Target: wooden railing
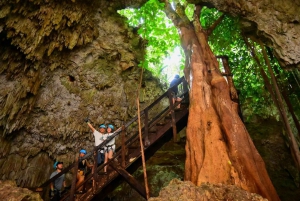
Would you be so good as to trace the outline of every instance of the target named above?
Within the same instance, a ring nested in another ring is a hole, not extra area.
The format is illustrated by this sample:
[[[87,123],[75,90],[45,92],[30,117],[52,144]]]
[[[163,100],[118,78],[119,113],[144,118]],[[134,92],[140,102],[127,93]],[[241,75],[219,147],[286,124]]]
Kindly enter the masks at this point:
[[[49,184],[54,181],[62,175],[73,171],[73,177],[70,191],[63,195],[62,200],[74,201],[74,195],[77,189],[82,186],[91,185],[93,194],[98,194],[101,190],[97,182],[102,174],[101,172],[105,166],[118,161],[122,168],[127,168],[134,160],[135,153],[128,151],[131,147],[139,147],[138,126],[137,128],[138,115],[128,122],[122,126],[122,130],[113,134],[112,136],[94,148],[92,152],[87,153],[84,157],[75,161],[52,178],[43,183],[38,189],[44,189],[48,188]],[[175,116],[174,109],[181,103],[176,102],[173,105],[172,94],[172,89],[169,89],[151,104],[140,112],[142,127],[142,131],[143,141],[146,148],[151,145],[148,139],[150,134],[155,130],[154,126],[166,116],[170,114],[171,117],[173,136],[174,141],[177,141],[176,136],[177,133],[176,128]],[[113,138],[118,136],[121,135],[121,139],[117,139],[118,145],[113,158],[107,162],[97,167],[97,158],[98,150],[103,147]],[[79,162],[86,159],[95,161],[91,174],[86,175],[84,181],[80,185],[76,186],[76,176]],[[188,100],[188,91],[187,84],[182,76],[174,86],[181,88],[183,92],[178,96],[181,97],[183,102]],[[133,159],[133,161],[128,160],[128,157]]]

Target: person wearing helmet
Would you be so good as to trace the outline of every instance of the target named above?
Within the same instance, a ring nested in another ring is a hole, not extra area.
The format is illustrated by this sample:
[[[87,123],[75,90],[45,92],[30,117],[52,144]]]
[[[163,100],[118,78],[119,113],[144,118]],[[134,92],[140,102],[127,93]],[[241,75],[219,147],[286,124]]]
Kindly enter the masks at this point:
[[[76,189],[84,180],[87,166],[88,168],[92,168],[94,166],[90,164],[89,164],[87,160],[85,159],[82,160],[82,159],[87,153],[88,152],[84,149],[82,149],[81,151],[80,149],[79,155],[79,159],[77,176]],[[83,188],[83,186],[80,186],[78,189],[79,193],[81,193]]]
[[[113,137],[110,141],[106,143],[105,148],[105,156],[104,163],[107,163],[109,159],[112,159],[114,151],[115,151],[115,137]],[[103,140],[105,140],[112,137],[115,133],[116,132],[120,130],[122,128],[117,129],[114,133],[113,130],[114,132],[114,126],[112,124],[108,124],[107,129],[107,133],[103,135]],[[107,166],[104,167],[104,172],[108,171],[107,170]]]
[[[53,201],[59,201],[61,198],[61,193],[62,187],[66,187],[65,182],[65,176],[63,173],[61,176],[56,179],[52,182],[50,184],[50,200]],[[55,171],[50,175],[50,179],[52,178],[61,172],[63,168],[63,163],[64,162],[56,161],[53,166],[56,171]]]
[[[174,105],[176,101],[179,102],[182,100],[181,98],[177,96],[178,94],[178,85],[177,85],[180,79],[179,75],[177,75],[179,74],[175,75],[173,80],[170,82],[170,86],[172,93],[172,101]],[[180,104],[178,104],[177,107],[178,110],[180,108]]]
[[[88,124],[88,125],[92,131],[94,136],[95,142],[95,146],[96,146],[100,145],[103,141],[103,135],[106,131],[106,125],[104,124],[100,124],[99,127],[99,131],[96,130],[89,121],[89,119],[87,118],[83,120]],[[97,163],[99,167],[104,161],[104,148],[100,148],[98,151]]]

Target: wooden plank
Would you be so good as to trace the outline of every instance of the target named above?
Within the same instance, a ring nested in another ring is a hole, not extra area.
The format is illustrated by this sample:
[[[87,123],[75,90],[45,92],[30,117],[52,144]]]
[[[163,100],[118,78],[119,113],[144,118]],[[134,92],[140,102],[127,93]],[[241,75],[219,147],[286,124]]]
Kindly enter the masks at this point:
[[[129,185],[135,189],[140,195],[146,199],[147,199],[145,187],[141,184],[131,175],[123,168],[121,166],[114,162],[113,162],[109,164],[111,165],[111,167],[121,175]]]
[[[149,135],[149,140],[151,145],[161,138],[172,126],[172,125],[171,121],[169,121],[157,131],[156,135]],[[188,114],[188,112],[187,108],[183,108],[183,109],[177,112],[176,111],[176,115],[175,122],[177,122],[186,115]],[[136,148],[138,149],[133,150],[128,154],[129,156],[129,158],[136,158],[140,157],[140,148]],[[146,150],[148,148],[147,146]],[[173,128],[172,129],[173,131]]]
[[[78,169],[79,158],[77,159],[76,160],[74,170],[74,174],[72,182],[71,190],[70,191],[70,195],[74,195],[76,188],[76,180]],[[71,196],[69,200],[72,201],[74,200],[74,196]]]
[[[122,140],[121,151],[122,167],[125,167],[125,163],[126,165],[125,160],[126,152],[125,137],[126,133],[125,132],[125,127],[123,124],[122,129],[122,134],[121,132],[122,136]]]
[[[170,89],[168,90],[169,94],[169,107],[171,111],[170,110],[171,116],[172,127],[173,135],[173,141],[176,142],[177,142],[177,133],[176,122],[174,110],[174,103],[176,103],[176,101],[175,99],[173,104],[173,99],[172,94]]]

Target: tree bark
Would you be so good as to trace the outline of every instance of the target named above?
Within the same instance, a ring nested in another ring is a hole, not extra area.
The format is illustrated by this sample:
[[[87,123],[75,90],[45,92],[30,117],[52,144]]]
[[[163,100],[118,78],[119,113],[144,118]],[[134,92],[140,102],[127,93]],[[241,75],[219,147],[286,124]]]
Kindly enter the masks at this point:
[[[257,193],[268,199],[273,201],[280,200],[270,180],[263,161],[256,149],[245,127],[235,109],[235,103],[231,101],[227,82],[222,76],[218,67],[218,63],[207,42],[207,35],[200,25],[199,18],[201,9],[198,5],[194,16],[194,24],[188,22],[177,12],[183,13],[178,6],[175,13],[170,5],[166,4],[166,14],[173,22],[179,30],[182,48],[183,48],[187,58],[185,74],[190,86],[190,97],[189,116],[187,128],[186,156],[185,171],[185,180],[189,180],[198,185],[204,182],[229,184],[236,185],[250,192]]]

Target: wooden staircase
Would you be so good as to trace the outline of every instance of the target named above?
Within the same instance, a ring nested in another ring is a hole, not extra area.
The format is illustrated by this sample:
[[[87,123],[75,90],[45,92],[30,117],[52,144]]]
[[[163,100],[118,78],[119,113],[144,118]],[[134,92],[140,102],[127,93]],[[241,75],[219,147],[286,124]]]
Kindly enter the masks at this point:
[[[88,153],[83,159],[94,160],[94,167],[90,173],[85,176],[85,180],[79,186],[75,186],[76,182],[76,176],[78,165],[78,161],[77,161],[70,165],[57,175],[44,183],[38,188],[40,190],[42,197],[46,198],[49,190],[49,184],[63,174],[69,172],[73,172],[73,177],[71,189],[62,195],[62,201],[86,201],[103,197],[112,190],[119,184],[120,178],[125,179],[139,194],[145,198],[147,197],[145,187],[138,182],[130,175],[142,164],[141,159],[141,149],[138,132],[138,119],[136,116],[122,127],[122,131],[115,133],[112,137],[118,136],[116,147],[117,147],[113,158],[106,163],[97,167],[96,161],[98,152],[97,150],[104,146],[111,138],[108,139],[95,148],[93,152]],[[177,83],[185,92],[181,94],[182,101],[180,109],[175,109],[180,103],[173,104],[170,89],[161,96],[150,105],[140,112],[142,127],[142,135],[144,148],[145,158],[147,160],[164,144],[172,138],[176,143],[177,139],[177,133],[186,126],[188,115],[188,89],[183,77]],[[82,186],[84,190],[82,193],[78,193],[78,188]],[[107,174],[104,174],[103,170],[104,166],[107,166]]]

